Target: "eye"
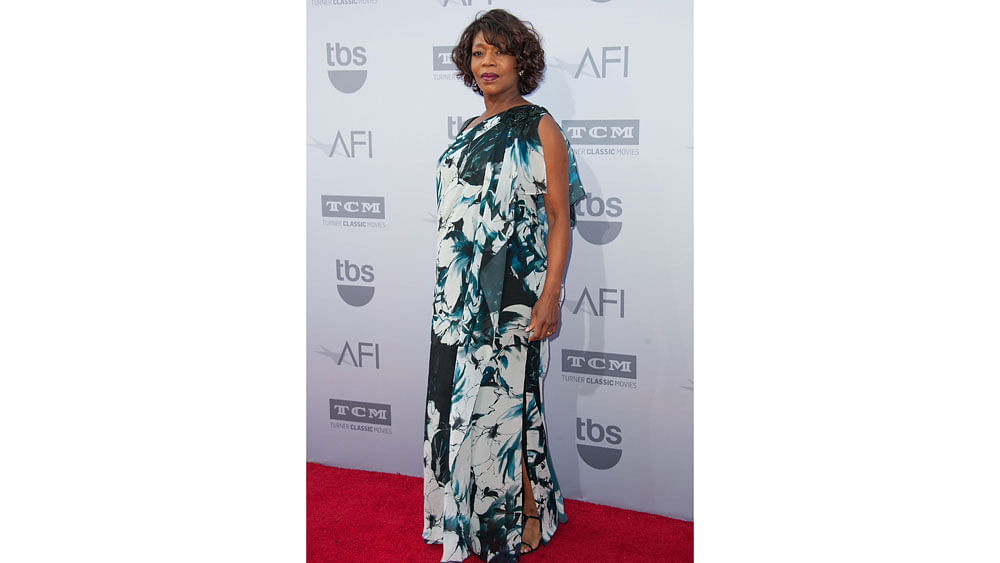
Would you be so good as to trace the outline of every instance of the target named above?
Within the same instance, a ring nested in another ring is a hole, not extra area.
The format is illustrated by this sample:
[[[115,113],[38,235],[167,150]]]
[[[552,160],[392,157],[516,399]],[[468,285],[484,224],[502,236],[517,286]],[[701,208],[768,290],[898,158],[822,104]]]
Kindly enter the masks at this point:
[[[482,56],[482,52],[480,51],[473,51],[472,54],[472,56]]]

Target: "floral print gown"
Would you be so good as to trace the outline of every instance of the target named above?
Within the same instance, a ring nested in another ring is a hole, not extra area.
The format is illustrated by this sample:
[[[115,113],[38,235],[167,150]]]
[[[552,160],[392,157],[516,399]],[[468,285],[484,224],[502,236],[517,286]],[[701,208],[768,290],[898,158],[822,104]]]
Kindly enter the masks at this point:
[[[562,496],[550,458],[540,386],[548,360],[547,340],[529,342],[525,329],[545,281],[547,223],[542,194],[546,191],[546,173],[537,123],[548,111],[537,105],[520,105],[501,112],[460,133],[440,157],[436,174],[438,234],[424,441],[424,541],[443,545],[442,561],[462,561],[471,553],[488,562],[519,561],[522,527],[522,453],[540,518],[542,544],[549,542],[559,523],[567,522]],[[576,222],[572,204],[585,197],[573,153],[568,142],[571,227]]]

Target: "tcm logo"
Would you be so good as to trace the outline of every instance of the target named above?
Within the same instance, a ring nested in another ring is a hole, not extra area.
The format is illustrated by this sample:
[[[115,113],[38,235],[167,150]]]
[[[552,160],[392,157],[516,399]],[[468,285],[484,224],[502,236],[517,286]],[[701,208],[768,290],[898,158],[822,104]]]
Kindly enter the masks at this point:
[[[636,356],[600,352],[562,349],[562,372],[607,376],[632,379],[636,379]]]
[[[573,77],[578,79],[586,66],[593,74],[588,73],[587,75],[602,79],[611,76],[617,76],[620,71],[622,79],[628,77],[629,46],[610,46],[601,48],[596,58],[588,46]]]
[[[451,56],[454,46],[433,46],[433,71],[457,71],[457,68],[452,60]]]
[[[328,65],[332,68],[328,72],[328,76],[331,83],[338,91],[345,93],[352,93],[358,91],[365,83],[367,76],[367,69],[354,69],[349,67],[364,67],[367,63],[367,56],[365,48],[360,46],[351,48],[337,43],[326,43]]]
[[[321,151],[332,159],[336,154],[354,159],[367,153],[369,159],[373,159],[373,134],[371,130],[350,130],[345,134],[339,130],[332,143],[324,143],[312,137],[309,146]]]
[[[577,417],[576,421],[578,445],[577,450],[582,460],[590,467],[601,470],[606,470],[615,466],[621,460],[622,452],[621,447],[608,447],[612,446],[620,446],[622,442],[621,428],[614,425],[602,426],[588,418],[584,421]]]
[[[624,318],[624,289],[598,288],[596,302],[589,288],[585,286],[578,300],[565,300],[564,307],[568,306],[573,314],[579,314],[581,310],[589,314],[600,317],[617,313],[620,318]]]
[[[355,422],[391,426],[391,405],[387,404],[371,403],[330,398],[329,402],[330,408],[330,419],[351,422]]]
[[[479,1],[469,0],[436,0],[443,5],[442,6],[446,7],[449,5],[457,5],[461,6],[468,7],[475,5],[492,5],[492,0]]]
[[[369,303],[374,295],[375,287],[370,285],[358,285],[353,282],[371,283],[375,280],[374,267],[370,265],[360,265],[352,263],[348,260],[337,259],[336,264],[336,276],[338,281],[352,283],[338,283],[337,287],[340,297],[348,304],[359,308]]]
[[[383,196],[357,196],[321,195],[322,217],[336,217],[366,219],[385,219],[385,201]]]
[[[607,220],[611,218],[619,218],[622,214],[622,200],[617,197],[602,198],[588,193],[585,197],[577,202],[574,209],[578,218],[576,227],[582,238],[591,244],[600,245],[608,244],[617,238],[622,228],[622,222],[618,220]],[[579,219],[582,217],[591,217],[595,219]]]
[[[562,128],[572,145],[639,145],[639,119],[615,119],[613,120],[562,120]]]
[[[321,345],[322,351],[317,351],[317,353],[328,357],[334,361],[338,366],[342,366],[345,362],[352,367],[360,368],[371,367],[374,362],[374,369],[380,369],[380,352],[378,343],[364,342],[357,342],[356,346],[352,346],[351,342],[345,341],[344,347],[338,353]]]

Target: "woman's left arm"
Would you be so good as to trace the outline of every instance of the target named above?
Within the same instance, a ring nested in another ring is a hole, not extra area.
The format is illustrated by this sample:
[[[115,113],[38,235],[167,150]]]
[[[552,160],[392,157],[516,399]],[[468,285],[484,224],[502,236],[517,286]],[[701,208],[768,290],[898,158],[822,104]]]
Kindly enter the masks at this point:
[[[540,296],[532,310],[530,322],[527,329],[530,334],[529,341],[542,339],[551,335],[558,328],[560,293],[570,245],[569,208],[568,156],[566,142],[556,122],[548,113],[539,118],[538,132],[542,147],[546,171],[546,191],[543,196],[548,228],[546,244],[547,254],[547,264],[546,279]]]

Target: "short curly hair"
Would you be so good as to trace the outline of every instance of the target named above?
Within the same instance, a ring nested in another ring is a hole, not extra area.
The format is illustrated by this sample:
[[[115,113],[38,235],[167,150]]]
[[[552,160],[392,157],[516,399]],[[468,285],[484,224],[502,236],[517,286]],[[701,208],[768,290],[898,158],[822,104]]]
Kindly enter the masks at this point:
[[[458,43],[452,51],[451,57],[458,71],[457,76],[477,93],[483,95],[470,68],[472,44],[478,32],[482,31],[486,42],[511,53],[515,56],[517,69],[524,71],[519,76],[519,94],[525,95],[535,91],[543,78],[545,66],[544,51],[541,46],[541,38],[530,22],[522,21],[512,14],[502,9],[492,9],[479,16],[464,30]]]

